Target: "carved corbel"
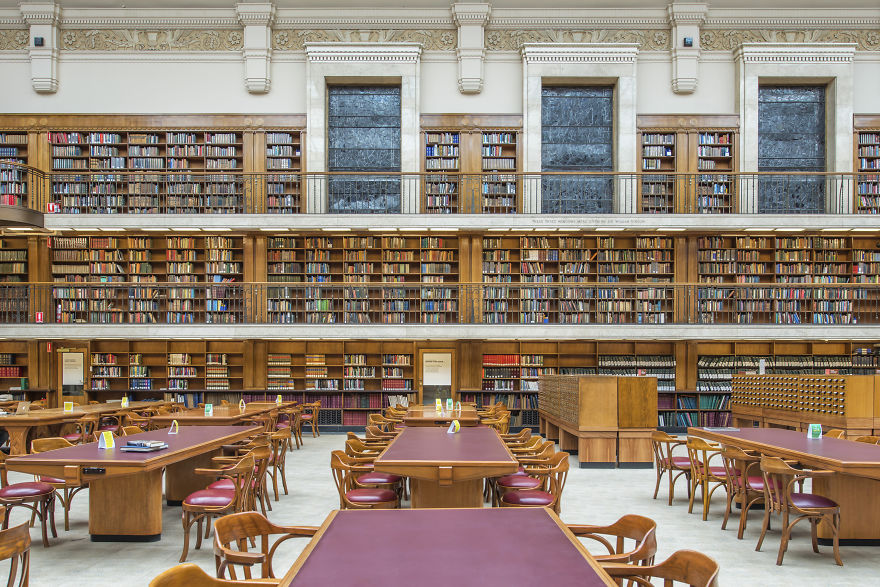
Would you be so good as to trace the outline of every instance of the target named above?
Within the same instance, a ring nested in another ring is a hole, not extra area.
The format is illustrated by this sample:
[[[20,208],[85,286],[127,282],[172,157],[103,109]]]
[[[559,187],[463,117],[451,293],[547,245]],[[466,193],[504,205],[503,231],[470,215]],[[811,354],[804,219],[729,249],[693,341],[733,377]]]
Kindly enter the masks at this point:
[[[705,20],[707,12],[707,5],[703,3],[674,3],[667,5],[671,31],[672,47],[672,88],[674,92],[680,94],[693,93],[697,88],[699,76],[700,48],[700,28]]]
[[[272,26],[275,16],[275,6],[271,3],[238,3],[236,7],[237,16],[243,28],[243,37],[242,54],[244,69],[245,86],[250,93],[266,93],[270,90],[271,78],[271,49]]]
[[[452,7],[452,15],[454,22],[458,28],[458,46],[456,52],[459,65],[459,73],[458,80],[460,93],[473,94],[481,92],[483,84],[483,65],[485,54],[484,28],[488,21],[491,11],[490,4],[472,3],[454,3]]]
[[[57,91],[59,82],[58,75],[59,33],[61,14],[61,7],[56,5],[52,2],[40,2],[38,3],[23,3],[19,5],[22,17],[29,26],[28,53],[31,66],[32,87],[37,93],[53,93]]]

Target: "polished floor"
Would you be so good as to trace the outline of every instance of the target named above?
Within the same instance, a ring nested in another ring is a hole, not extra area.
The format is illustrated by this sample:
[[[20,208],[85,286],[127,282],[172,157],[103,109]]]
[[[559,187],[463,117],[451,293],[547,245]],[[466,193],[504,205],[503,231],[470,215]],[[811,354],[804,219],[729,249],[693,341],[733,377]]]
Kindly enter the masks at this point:
[[[759,582],[767,586],[784,585],[812,586],[876,584],[880,562],[880,547],[841,547],[844,568],[834,564],[829,547],[820,547],[820,554],[813,553],[810,544],[808,523],[796,529],[782,568],[775,565],[779,540],[778,531],[769,532],[762,553],[753,550],[760,530],[761,512],[751,514],[744,541],[736,540],[736,520],[731,521],[726,531],[720,530],[724,501],[722,490],[717,491],[707,522],[703,522],[698,512],[688,516],[683,482],[673,506],[666,506],[666,488],[661,488],[661,497],[653,501],[654,472],[649,470],[601,470],[577,469],[577,462],[572,458],[573,467],[563,495],[562,519],[574,523],[609,523],[628,512],[652,517],[658,523],[659,561],[677,549],[696,549],[714,557],[721,564],[721,585]],[[62,586],[69,585],[110,586],[147,585],[152,577],[177,563],[182,549],[182,531],[179,508],[165,507],[163,540],[152,543],[91,543],[88,533],[88,495],[84,491],[74,499],[70,531],[64,532],[60,509],[57,521],[59,535],[47,549],[42,547],[38,528],[32,529],[31,586]],[[338,500],[329,469],[329,451],[343,447],[345,436],[326,434],[316,439],[306,436],[305,446],[289,455],[287,476],[290,494],[273,503],[270,520],[283,525],[319,525],[331,509],[338,508]],[[275,558],[276,575],[283,575],[307,540],[290,540]],[[201,550],[191,550],[188,560],[213,573],[213,558],[209,541],[205,541]],[[27,514],[21,510],[13,512],[12,525],[24,522]],[[474,584],[491,585],[491,580],[476,576]],[[27,480],[28,476],[12,473],[9,481]],[[528,532],[525,528],[516,540],[528,540]],[[137,509],[137,502],[128,506]]]

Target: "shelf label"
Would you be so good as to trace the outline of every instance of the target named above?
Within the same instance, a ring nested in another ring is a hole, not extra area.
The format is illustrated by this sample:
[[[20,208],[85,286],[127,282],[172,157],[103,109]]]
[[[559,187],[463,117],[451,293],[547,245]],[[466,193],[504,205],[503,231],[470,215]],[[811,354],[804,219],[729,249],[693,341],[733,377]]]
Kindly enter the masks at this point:
[[[113,433],[109,431],[104,431],[99,435],[98,442],[98,449],[110,449],[114,448],[115,444]]]

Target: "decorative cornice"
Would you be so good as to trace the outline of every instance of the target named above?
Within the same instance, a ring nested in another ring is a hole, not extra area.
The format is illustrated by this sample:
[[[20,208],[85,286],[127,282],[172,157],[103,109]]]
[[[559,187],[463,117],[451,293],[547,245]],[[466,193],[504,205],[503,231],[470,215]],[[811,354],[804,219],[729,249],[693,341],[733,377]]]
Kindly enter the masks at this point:
[[[705,22],[708,9],[707,4],[677,3],[673,3],[668,5],[667,9],[669,21],[681,25],[695,25],[700,26]]]
[[[848,64],[852,63],[856,48],[856,44],[814,43],[793,44],[779,43],[765,43],[761,44],[745,43],[734,51],[734,58],[744,63],[801,63]]]
[[[475,25],[482,26],[486,24],[491,14],[491,7],[489,4],[477,3],[454,3],[451,8],[453,21],[457,26],[466,25]]]
[[[274,20],[275,16],[275,6],[271,3],[262,3],[258,4],[250,3],[240,3],[236,5],[236,11],[240,24],[244,26],[254,25],[261,26],[270,26]]]
[[[638,46],[640,51],[665,51],[670,49],[670,37],[668,29],[664,30],[562,30],[556,29],[534,30],[501,30],[493,29],[486,32],[486,49],[490,51],[518,51],[527,44],[536,44],[549,43],[558,44],[573,43],[582,44],[589,43],[602,45],[626,43]]]
[[[619,9],[576,9],[542,8],[514,9],[510,8],[494,8],[488,27],[495,29],[635,29],[651,28],[663,29],[668,27],[668,18],[665,9],[633,9],[624,11]]]
[[[868,51],[880,51],[880,30],[721,30],[711,30],[703,29],[700,36],[700,46],[703,51],[732,51],[744,44],[795,44],[814,43],[832,45],[836,44],[855,45],[859,50]]]
[[[457,46],[457,34],[454,29],[442,30],[392,30],[348,29],[326,30],[276,29],[272,33],[272,49],[280,51],[302,51],[307,44],[318,43],[341,43],[364,44],[391,43],[415,43],[421,45],[422,49],[434,51],[454,51]]]
[[[28,30],[0,30],[0,51],[22,50],[28,48],[29,34]]]
[[[418,43],[323,43],[307,43],[305,47],[307,58],[310,62],[379,62],[418,63],[422,48]]]
[[[242,33],[238,31],[194,29],[181,30],[77,30],[67,29],[61,33],[61,48],[66,51],[144,51],[148,52],[163,51],[238,51],[242,49]]]
[[[36,2],[34,3],[22,3],[19,5],[21,13],[22,19],[30,25],[53,25],[58,23],[61,17],[61,7],[51,2]]]
[[[286,9],[278,8],[276,18],[276,25],[280,28],[315,29],[354,29],[358,28],[395,29],[452,28],[453,24],[449,9],[432,9],[418,10],[398,8],[332,8],[310,9]]]
[[[578,43],[556,43],[551,45],[527,43],[521,49],[523,59],[526,64],[547,63],[618,63],[635,64],[639,51],[638,44],[620,43],[616,44]]]

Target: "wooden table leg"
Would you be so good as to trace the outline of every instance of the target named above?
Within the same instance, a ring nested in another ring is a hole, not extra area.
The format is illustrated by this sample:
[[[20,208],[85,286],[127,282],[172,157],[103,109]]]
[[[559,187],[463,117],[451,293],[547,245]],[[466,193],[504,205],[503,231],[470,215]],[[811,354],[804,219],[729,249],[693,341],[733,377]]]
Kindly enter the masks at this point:
[[[140,474],[92,480],[89,485],[89,530],[92,541],[99,542],[110,541],[133,542],[144,542],[157,541],[161,538],[162,526],[162,473],[161,468]]]
[[[430,481],[410,478],[412,501],[412,508],[478,508],[483,507],[483,479],[466,480],[443,485],[438,481]]]
[[[205,476],[193,474],[196,468],[218,468],[211,462],[212,457],[220,454],[221,450],[216,450],[198,455],[189,459],[168,465],[165,471],[165,498],[169,506],[179,506],[186,497],[196,491],[206,488],[214,479]]]
[[[10,451],[10,456],[15,456],[28,454],[27,437],[30,427],[31,426],[12,425],[10,426],[4,426],[4,427],[9,435]]]
[[[841,514],[840,529],[840,544],[859,545],[880,545],[880,509],[877,505],[877,497],[880,493],[880,481],[851,475],[838,474],[828,477],[817,478],[813,480],[813,492],[832,499],[840,505]],[[820,524],[818,532],[820,543],[830,545],[832,536],[830,526],[824,522]]]

